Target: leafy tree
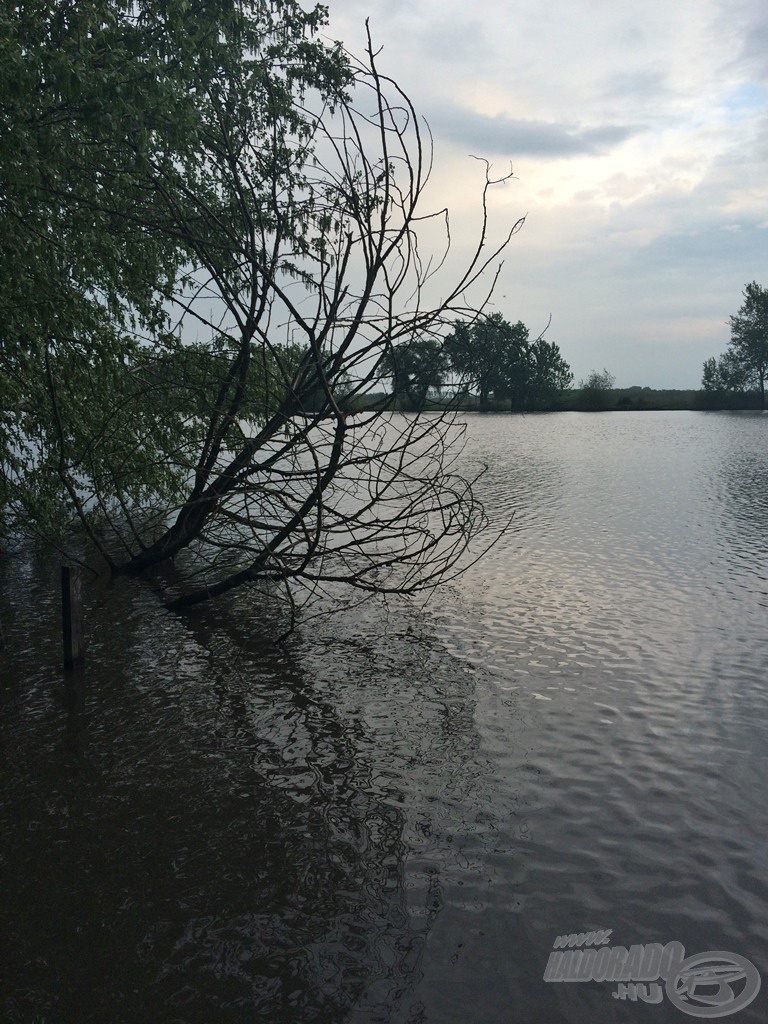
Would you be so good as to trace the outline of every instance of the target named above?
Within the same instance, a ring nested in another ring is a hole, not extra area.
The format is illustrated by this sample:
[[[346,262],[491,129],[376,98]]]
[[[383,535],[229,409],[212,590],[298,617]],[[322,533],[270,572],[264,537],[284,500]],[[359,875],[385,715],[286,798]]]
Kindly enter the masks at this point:
[[[747,386],[748,372],[736,352],[731,350],[724,353],[716,359],[712,357],[705,361],[703,369],[702,386],[705,391],[711,394],[721,394],[729,392],[743,392]]]
[[[524,387],[524,383],[512,377],[511,368],[520,368],[521,377],[525,372],[523,352],[527,344],[528,330],[522,323],[511,325],[498,312],[486,316],[482,316],[469,323],[456,321],[453,331],[445,338],[445,349],[450,359],[452,367],[459,377],[463,388],[478,390],[480,408],[483,412],[488,408],[490,396],[494,395],[501,399],[508,397],[513,387]]]
[[[467,268],[432,307],[419,304],[431,266],[419,260],[418,236],[431,156],[411,101],[378,68],[371,44],[363,62],[317,40],[324,9],[303,10],[294,0],[220,0],[193,8],[180,0],[89,0],[51,5],[36,1],[2,8],[0,198],[4,211],[0,284],[1,487],[7,527],[41,534],[75,556],[83,533],[113,574],[148,572],[176,558],[184,584],[166,596],[176,605],[193,604],[244,585],[284,583],[291,603],[293,582],[309,590],[344,583],[362,590],[411,592],[434,585],[455,567],[485,520],[469,483],[451,470],[455,432],[445,417],[382,423],[380,415],[349,417],[343,403],[378,385],[383,358],[415,339],[439,339],[448,322],[476,315],[463,298],[520,226],[518,222],[495,249],[483,234]],[[481,203],[494,183],[487,168]]]
[[[715,357],[710,357],[703,363],[702,389],[709,394],[715,394],[721,391],[722,387],[722,379],[719,371],[718,362]]]
[[[165,385],[159,389],[157,366],[192,366],[181,352],[181,330],[171,328],[170,301],[182,311],[195,289],[207,289],[201,240],[229,257],[227,289],[232,289],[242,248],[225,234],[236,196],[226,183],[226,151],[248,132],[261,139],[280,128],[284,135],[262,153],[275,161],[264,187],[282,188],[291,176],[292,137],[309,133],[310,126],[297,101],[312,86],[333,99],[350,79],[349,65],[338,48],[328,48],[311,38],[323,21],[322,8],[306,13],[292,0],[273,3],[220,0],[193,11],[177,0],[150,0],[132,5],[110,0],[50,4],[33,0],[22,5],[3,4],[0,37],[0,179],[2,272],[0,276],[0,392],[6,414],[0,439],[5,497],[44,533],[67,523],[72,503],[84,509],[94,496],[77,495],[85,458],[102,484],[118,451],[135,453],[119,463],[120,498],[129,504],[145,499],[153,487],[174,495],[180,472],[162,454],[194,444],[195,427],[184,411],[191,382],[177,379],[172,394],[182,402],[177,410]],[[211,349],[230,364],[233,346],[227,331],[213,324]],[[225,391],[232,399],[237,375],[233,374]],[[110,449],[109,439],[120,436],[118,448]],[[159,410],[162,427],[151,426]]]
[[[529,408],[534,371],[535,370],[531,354],[528,328],[519,320],[515,325],[507,325],[510,329],[508,334],[509,340],[505,355],[505,361],[500,367],[502,382],[495,392],[495,397],[500,400],[509,400],[510,410],[521,410]]]
[[[706,360],[703,367],[702,388],[705,394],[705,400],[709,405],[726,397],[751,392],[758,392],[761,406],[765,407],[765,386],[768,373],[768,289],[761,288],[755,281],[745,286],[743,303],[737,315],[730,317],[731,336],[728,350],[717,358],[713,357]]]
[[[587,378],[580,382],[581,399],[585,408],[590,411],[599,411],[605,409],[608,403],[609,396],[615,385],[615,377],[605,369],[601,371],[592,371]]]
[[[383,371],[391,377],[395,396],[399,400],[404,400],[409,407],[416,410],[424,408],[429,390],[438,390],[446,383],[449,367],[448,357],[440,341],[433,338],[418,338],[397,346],[387,353],[383,363]]]
[[[532,409],[548,408],[570,388],[573,380],[573,375],[568,364],[563,358],[557,345],[538,337],[532,344],[529,349],[531,369],[528,386],[528,407]]]
[[[528,329],[521,321],[511,325],[500,314],[496,313],[469,324],[456,323],[452,334],[446,338],[445,347],[453,368],[459,376],[465,389],[478,389],[481,410],[487,410],[491,394],[497,401],[508,401],[512,410],[530,410],[546,408],[571,384],[572,375],[557,346],[540,337],[530,342]]]
[[[765,386],[768,373],[768,289],[762,288],[754,281],[745,286],[744,301],[737,315],[730,317],[731,337],[729,344],[734,361],[744,374],[742,379],[736,378],[735,383],[740,385],[739,390],[750,389],[759,391],[761,406],[765,407]]]

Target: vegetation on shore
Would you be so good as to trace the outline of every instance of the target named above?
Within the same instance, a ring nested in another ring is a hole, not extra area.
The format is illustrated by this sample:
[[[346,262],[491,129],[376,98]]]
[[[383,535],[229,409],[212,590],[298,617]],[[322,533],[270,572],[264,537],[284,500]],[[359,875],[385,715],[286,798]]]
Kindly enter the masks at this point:
[[[423,208],[432,164],[430,137],[409,97],[380,68],[372,39],[360,60],[322,38],[328,10],[289,0],[227,0],[195,7],[177,0],[98,0],[54,5],[37,1],[7,6],[0,17],[0,87],[3,91],[0,204],[0,535],[27,533],[120,575],[153,573],[170,604],[193,605],[242,586],[275,586],[293,611],[295,594],[345,584],[357,591],[415,593],[452,576],[487,520],[470,480],[455,472],[458,432],[448,415],[393,422],[380,416],[389,409],[515,411],[744,407],[763,402],[768,362],[768,293],[753,282],[732,325],[731,351],[705,365],[704,392],[655,392],[641,387],[617,390],[608,370],[594,371],[577,387],[557,344],[484,309],[501,269],[498,258],[524,221],[509,222],[492,243],[488,229],[489,191],[512,176],[492,177],[487,163],[478,184],[479,230],[466,262],[450,279],[448,211]],[[434,257],[421,250],[420,233],[444,232]],[[183,567],[183,584],[165,584],[162,575]]]
[[[528,328],[521,321],[511,325],[498,312],[469,322],[456,322],[453,331],[442,339],[414,339],[392,350],[383,368],[391,379],[393,407],[406,411],[451,407],[482,412],[626,411],[633,410],[745,410],[765,408],[765,384],[768,377],[768,290],[753,282],[745,286],[743,306],[729,321],[731,336],[727,353],[705,362],[701,389],[654,389],[637,385],[616,389],[614,376],[606,369],[593,371],[574,388],[572,373],[556,344],[544,340],[543,334],[531,342]],[[373,398],[360,396],[359,408]],[[374,401],[384,401],[381,394]]]
[[[768,289],[762,287],[753,281],[744,287],[744,301],[737,314],[729,319],[731,334],[728,350],[717,358],[711,357],[704,362],[702,384],[705,408],[724,408],[765,407],[765,393],[768,374]],[[750,403],[745,406],[745,399]]]
[[[328,9],[291,0],[229,0],[193,6],[178,0],[94,0],[65,4],[33,3],[7,6],[0,17],[0,80],[4,95],[0,183],[0,537],[36,536],[65,557],[120,575],[150,574],[169,605],[184,607],[241,588],[262,588],[294,613],[297,598],[318,592],[415,593],[454,575],[488,520],[472,484],[455,466],[462,433],[447,415],[391,423],[384,402],[362,417],[347,417],[352,401],[388,387],[386,366],[403,344],[445,337],[458,321],[476,322],[499,274],[499,257],[524,220],[509,221],[493,242],[488,229],[489,191],[512,174],[493,179],[486,163],[478,179],[479,229],[462,266],[451,260],[447,210],[424,207],[432,163],[430,136],[408,95],[381,69],[372,39],[360,59],[323,37]],[[425,230],[438,251],[426,252]]]
[[[615,388],[606,393],[605,403],[600,410],[594,410],[581,388],[569,389],[549,405],[534,411],[544,413],[567,412],[602,412],[683,410],[747,410],[760,408],[759,396],[752,394],[736,394],[722,397],[715,405],[704,391],[693,389],[656,389],[640,386],[634,386],[627,388]],[[469,412],[510,413],[509,403],[491,401],[486,410],[481,410],[478,396],[466,395],[459,397],[431,392],[421,408],[428,410],[441,410],[447,407]],[[362,410],[387,401],[388,395],[382,392],[368,396],[362,396],[349,403],[349,411]],[[415,406],[404,397],[394,403],[393,408],[406,412],[415,411]]]

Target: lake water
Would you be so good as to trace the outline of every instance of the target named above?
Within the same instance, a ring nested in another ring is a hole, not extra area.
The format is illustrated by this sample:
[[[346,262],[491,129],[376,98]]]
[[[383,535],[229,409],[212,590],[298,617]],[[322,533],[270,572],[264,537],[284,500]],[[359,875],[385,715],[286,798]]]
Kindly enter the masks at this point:
[[[163,611],[145,584],[125,581],[89,593],[90,646],[82,693],[66,689],[59,667],[56,579],[43,562],[6,560],[0,598],[6,637],[2,668],[4,955],[9,1020],[21,1024],[284,1022],[335,1024],[585,1024],[593,1022],[670,1022],[715,1015],[751,1024],[768,1018],[768,416],[751,414],[630,413],[468,417],[466,458],[490,464],[480,490],[497,524],[515,513],[512,527],[483,561],[424,605],[369,603],[355,613],[307,621],[277,650],[259,623],[260,609],[233,622],[225,606],[180,616]],[[727,1005],[746,982],[709,988],[722,1003],[633,1000],[612,981],[548,982],[543,977],[556,936],[611,928],[609,946],[680,942],[687,957],[716,950],[748,958],[765,981],[754,1002],[730,1017]]]

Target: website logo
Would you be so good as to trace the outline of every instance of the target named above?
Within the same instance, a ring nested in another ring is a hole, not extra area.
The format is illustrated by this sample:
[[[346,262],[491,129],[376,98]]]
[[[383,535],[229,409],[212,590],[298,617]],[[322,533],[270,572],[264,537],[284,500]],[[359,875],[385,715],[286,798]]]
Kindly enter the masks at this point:
[[[723,951],[695,954],[679,964],[675,976],[668,979],[665,987],[667,997],[676,1007],[693,1016],[710,1019],[729,1015],[742,1009],[751,1003],[759,992],[761,985],[760,975],[754,965],[744,957]]]
[[[555,939],[544,973],[544,980],[551,983],[616,982],[618,987],[612,994],[614,999],[658,1003],[665,997],[678,1009],[691,1016],[708,1019],[727,1016],[745,1008],[756,998],[761,986],[761,978],[755,966],[743,956],[723,951],[704,952],[686,958],[684,945],[677,941],[634,944],[629,947],[609,945],[612,929],[562,935]]]

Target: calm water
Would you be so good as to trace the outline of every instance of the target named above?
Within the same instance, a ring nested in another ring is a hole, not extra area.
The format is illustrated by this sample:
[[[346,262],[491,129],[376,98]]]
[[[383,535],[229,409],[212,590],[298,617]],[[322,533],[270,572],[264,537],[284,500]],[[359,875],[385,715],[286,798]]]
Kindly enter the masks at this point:
[[[44,565],[13,560],[5,566],[0,599],[8,646],[2,658],[3,886],[7,1020],[21,1024],[284,1022],[431,1024],[670,1022],[694,1019],[672,1005],[615,1000],[616,982],[544,983],[543,974],[557,934],[612,928],[611,945],[679,941],[689,955],[719,949],[749,958],[763,976],[763,989],[749,1007],[725,1020],[762,1023],[768,1016],[768,415],[616,412],[612,414],[468,418],[468,456],[491,464],[482,491],[499,524],[514,510],[513,527],[484,561],[425,606],[369,604],[355,614],[306,622],[280,650],[271,645],[257,605],[248,620],[221,607],[182,617],[164,612],[145,585],[126,583],[89,593],[91,642],[83,694],[67,691],[59,668],[55,582]]]

